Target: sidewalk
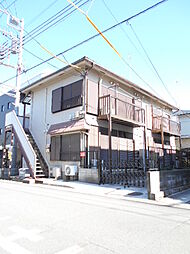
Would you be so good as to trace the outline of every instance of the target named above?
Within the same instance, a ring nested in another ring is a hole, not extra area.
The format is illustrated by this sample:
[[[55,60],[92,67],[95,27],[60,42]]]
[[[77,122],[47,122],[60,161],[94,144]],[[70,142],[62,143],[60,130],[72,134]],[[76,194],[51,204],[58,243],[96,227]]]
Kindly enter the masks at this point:
[[[75,181],[70,181],[56,180],[52,178],[43,178],[43,184],[58,187],[63,187],[67,188],[71,191],[78,192],[86,194],[91,194],[95,195],[104,196],[120,199],[137,201],[139,202],[153,204],[162,205],[187,209],[190,209],[190,189],[164,198],[159,201],[153,201],[148,199],[147,189],[145,188],[129,187],[124,188],[123,186],[119,185],[113,185],[109,184],[101,185],[86,183]]]

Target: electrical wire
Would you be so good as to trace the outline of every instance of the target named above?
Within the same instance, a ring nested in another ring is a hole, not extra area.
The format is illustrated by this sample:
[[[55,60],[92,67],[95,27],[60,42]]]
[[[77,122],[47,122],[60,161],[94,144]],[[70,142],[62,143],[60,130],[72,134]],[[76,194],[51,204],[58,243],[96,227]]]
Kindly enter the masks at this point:
[[[23,39],[23,45],[25,45],[30,41],[35,39],[35,37],[36,37],[44,32],[48,29],[57,24],[63,21],[63,19],[71,15],[75,10],[75,9],[70,12],[63,17],[62,17],[54,22],[53,24],[49,24],[53,21],[59,17],[59,16],[64,14],[71,9],[73,9],[69,6],[71,5],[67,5],[67,6],[47,20],[41,24],[37,27],[32,30],[33,31],[27,32],[28,31],[24,30],[26,32],[27,36],[24,36]],[[82,6],[89,2],[91,0],[86,0],[85,2],[80,5],[81,6]],[[79,1],[76,3],[80,3],[84,0],[76,0],[74,1]],[[9,50],[12,48],[10,47],[6,49]],[[44,27],[48,25],[49,25],[48,27],[44,28]],[[41,31],[40,31],[43,27],[44,29]],[[50,21],[47,23],[45,22]],[[37,33],[37,34],[34,33],[38,32]],[[19,44],[18,47],[20,46]]]
[[[175,99],[170,92],[167,86],[164,82],[155,66],[152,61],[147,52],[147,51],[143,45],[140,39],[134,29],[130,23],[128,23],[130,27],[138,42],[146,56],[150,63],[157,76],[161,82],[168,94],[174,102],[176,106],[177,104],[177,103]]]
[[[125,23],[130,20],[137,17],[142,14],[151,9],[157,6],[158,4],[158,3],[148,8],[143,10],[136,14],[128,18],[123,20],[124,21],[119,22],[112,26],[111,26],[100,33],[105,33],[115,28],[121,24]],[[96,34],[82,41],[77,44],[76,44],[69,48],[57,54],[56,57],[60,56],[70,51],[71,51],[76,48],[92,40],[101,35],[98,33],[96,33]],[[46,63],[55,58],[53,57],[51,57],[47,59],[46,60],[31,67],[24,71],[26,72],[30,71],[40,66],[41,65]],[[14,76],[2,82],[2,84],[6,83],[11,80],[12,80],[17,77],[15,76]],[[168,0],[164,0],[159,3],[161,3],[166,1]],[[21,75],[23,74],[22,72]]]
[[[43,14],[50,8],[58,1],[60,0],[54,0],[53,2],[44,9],[30,21],[28,23],[26,26],[27,27],[31,25],[35,20],[36,22],[36,18],[37,19]]]
[[[10,12],[10,15],[11,13],[10,10],[8,9],[10,9],[10,7],[14,4],[16,4],[14,3],[18,1],[19,0],[14,0],[12,3],[5,8],[2,4],[2,2],[0,3],[3,8],[7,10],[9,10],[9,11]],[[1,18],[3,14],[4,14],[3,12],[0,16]]]
[[[124,35],[129,41],[138,53],[141,58],[143,58],[143,59],[146,63],[148,67],[150,67],[147,62],[146,60],[141,53],[135,44],[127,33],[125,29],[124,29],[122,25],[119,26]],[[104,4],[106,8],[110,14],[117,23],[119,22],[118,20],[113,13],[105,1],[106,0],[102,0],[102,1]]]
[[[154,71],[164,87],[169,95],[172,99],[174,102],[176,106],[177,104],[177,103],[175,99],[172,95],[167,86],[164,82],[159,73],[158,72],[158,71],[150,58],[141,41],[140,42],[140,38],[137,35],[137,34],[131,24],[128,21],[128,24],[130,27],[133,33],[142,49],[151,65]],[[126,32],[123,28],[124,27],[120,26],[121,29],[125,35],[129,40],[141,56],[142,56],[142,55],[137,48]],[[102,0],[102,1],[109,12],[116,22],[118,22],[118,20],[117,20],[112,12],[106,3],[105,0]]]
[[[56,24],[61,21],[72,13],[73,11],[71,13],[65,14],[72,9],[70,5],[68,5],[54,15],[49,18],[31,31],[26,35],[28,36],[24,36],[23,41],[25,44],[29,42],[31,39],[36,37],[48,29],[52,27]],[[79,4],[84,0],[74,0]],[[85,3],[90,1],[91,0],[87,0]],[[62,15],[67,14],[64,16]],[[55,23],[52,23],[53,22]]]
[[[34,57],[38,59],[39,60],[44,61],[44,59],[43,59],[32,52],[27,49],[23,47],[23,49]],[[60,69],[54,65],[50,63],[48,63],[48,64],[56,69]]]
[[[149,87],[154,93],[158,95],[158,93],[153,89],[151,85],[147,82],[136,72],[134,68],[132,68],[129,64],[118,51],[115,47],[105,36],[99,29],[86,13],[81,9],[74,3],[70,0],[67,0],[70,4],[76,8],[81,14],[83,14],[88,21],[102,37],[106,42],[119,57],[124,63],[127,67],[131,69],[135,75]],[[166,0],[162,1],[159,3],[165,2],[165,1]],[[153,7],[152,5],[151,10]],[[150,9],[149,7],[148,9]],[[160,98],[160,95],[159,96]]]

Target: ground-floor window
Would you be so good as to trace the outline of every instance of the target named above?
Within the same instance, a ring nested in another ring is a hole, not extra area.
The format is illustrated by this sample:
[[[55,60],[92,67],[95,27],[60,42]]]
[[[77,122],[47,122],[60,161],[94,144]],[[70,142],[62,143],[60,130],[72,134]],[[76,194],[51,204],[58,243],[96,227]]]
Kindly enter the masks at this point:
[[[52,136],[51,139],[51,145],[50,160],[72,161],[79,161],[80,159],[80,134],[78,133],[76,134],[72,134],[56,136]]]

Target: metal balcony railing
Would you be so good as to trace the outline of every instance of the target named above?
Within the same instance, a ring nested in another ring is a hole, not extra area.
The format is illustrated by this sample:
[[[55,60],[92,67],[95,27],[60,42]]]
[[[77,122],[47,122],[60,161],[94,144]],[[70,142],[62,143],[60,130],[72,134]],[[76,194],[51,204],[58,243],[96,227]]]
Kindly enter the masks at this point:
[[[136,105],[122,100],[118,98],[113,97],[110,95],[104,95],[106,96],[99,97],[99,116],[100,118],[104,118],[108,116],[109,115],[113,118],[124,121],[139,125],[144,125],[145,121],[145,113],[144,109]]]
[[[153,131],[161,131],[161,129],[163,129],[163,133],[164,132],[175,135],[176,136],[180,136],[180,123],[172,120],[168,118],[160,116],[153,116],[153,125],[152,127]]]

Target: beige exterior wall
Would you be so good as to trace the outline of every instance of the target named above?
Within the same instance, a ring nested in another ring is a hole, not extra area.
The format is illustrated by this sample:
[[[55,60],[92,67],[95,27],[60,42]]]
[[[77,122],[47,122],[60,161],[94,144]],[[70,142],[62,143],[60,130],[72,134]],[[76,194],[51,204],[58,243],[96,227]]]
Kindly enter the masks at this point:
[[[108,137],[99,133],[98,126],[107,127],[107,121],[99,121],[97,117],[98,111],[98,91],[100,95],[111,94],[131,104],[134,98],[139,100],[135,100],[136,105],[144,107],[145,113],[145,119],[146,141],[147,146],[156,147],[161,147],[161,144],[155,144],[152,136],[152,107],[155,112],[160,110],[157,108],[162,108],[166,115],[171,113],[170,109],[165,109],[159,101],[153,101],[152,98],[136,93],[132,87],[128,87],[124,84],[105,76],[105,75],[98,73],[92,69],[88,74],[88,85],[85,86],[85,107],[77,107],[56,113],[52,114],[51,109],[52,95],[52,91],[57,88],[67,85],[78,80],[82,79],[81,75],[75,72],[71,72],[70,76],[64,75],[54,79],[54,81],[48,82],[43,85],[33,89],[32,92],[32,108],[30,126],[31,131],[42,154],[50,167],[55,166],[63,166],[71,162],[50,161],[49,153],[46,152],[46,146],[50,144],[50,137],[47,133],[48,128],[53,124],[69,121],[74,115],[76,111],[84,110],[87,109],[86,122],[89,126],[88,141],[89,146],[101,147],[103,149],[108,149],[109,146]],[[117,150],[124,150],[133,151],[133,140],[135,141],[135,150],[144,150],[144,127],[137,127],[133,129],[131,127],[117,124],[113,124],[113,129],[129,132],[133,133],[133,139],[122,138],[118,137],[112,137],[112,149]],[[175,149],[175,139],[171,138],[170,147]],[[113,85],[113,82],[120,86],[116,89]]]

